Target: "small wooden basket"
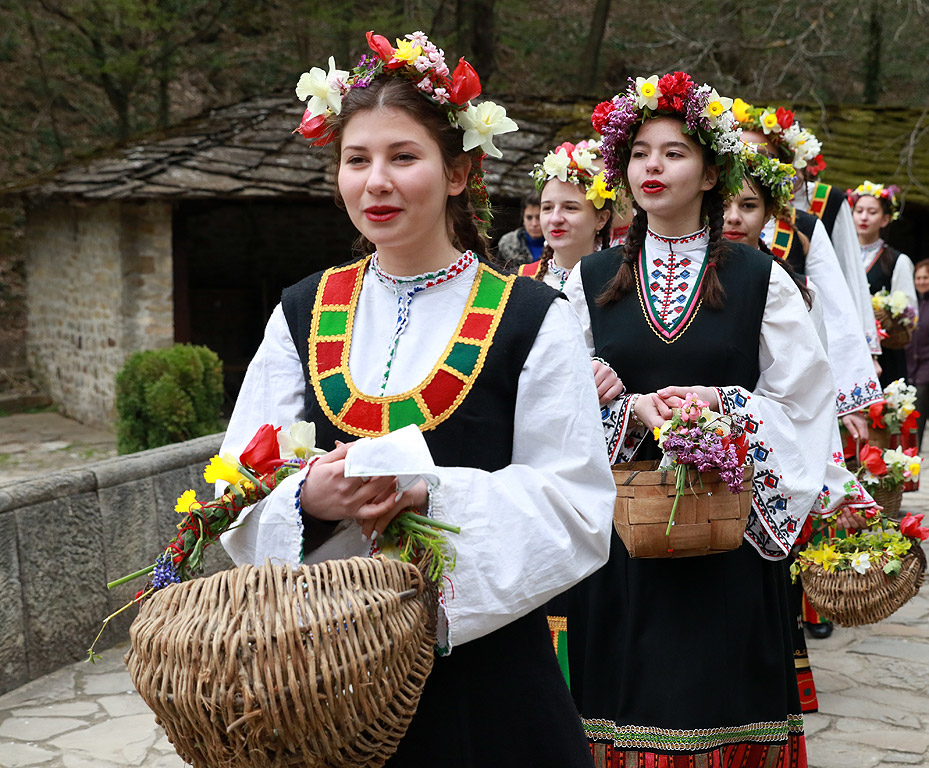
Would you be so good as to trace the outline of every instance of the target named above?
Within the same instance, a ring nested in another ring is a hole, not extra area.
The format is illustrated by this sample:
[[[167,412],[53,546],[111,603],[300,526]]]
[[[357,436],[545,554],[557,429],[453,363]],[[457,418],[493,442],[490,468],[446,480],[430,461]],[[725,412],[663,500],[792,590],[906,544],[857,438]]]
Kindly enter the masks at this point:
[[[900,512],[904,488],[902,484],[892,489],[887,489],[882,486],[870,492],[872,497],[877,504],[883,507],[883,516],[898,522],[903,518]]]
[[[926,555],[919,543],[914,542],[912,548],[902,559],[901,572],[892,576],[885,574],[881,568],[873,566],[860,575],[854,569],[826,572],[821,565],[815,563],[801,573],[803,588],[809,602],[816,612],[826,619],[844,626],[855,626],[876,623],[890,616],[918,593],[923,582],[926,569]]]
[[[613,472],[617,493],[614,515],[614,526],[632,558],[666,558],[705,555],[735,550],[741,545],[751,507],[751,480],[753,469],[752,465],[746,466],[742,493],[733,494],[717,472],[688,471],[686,488],[679,501],[670,535],[665,535],[676,493],[674,469],[658,470],[659,461],[637,461],[614,465]]]
[[[913,332],[912,328],[906,327],[892,317],[889,313],[882,309],[875,309],[875,318],[880,324],[882,329],[888,336],[881,340],[882,347],[895,350],[899,349],[903,349],[909,344]]]

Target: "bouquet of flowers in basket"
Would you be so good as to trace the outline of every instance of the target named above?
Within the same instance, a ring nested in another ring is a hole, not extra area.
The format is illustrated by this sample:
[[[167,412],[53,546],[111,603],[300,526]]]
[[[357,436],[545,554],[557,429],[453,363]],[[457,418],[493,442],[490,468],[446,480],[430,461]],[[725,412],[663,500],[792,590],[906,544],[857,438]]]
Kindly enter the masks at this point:
[[[687,484],[687,467],[694,467],[700,472],[716,470],[733,494],[741,493],[745,461],[748,447],[746,437],[737,418],[730,415],[722,415],[709,409],[707,403],[699,399],[695,393],[687,393],[681,407],[672,409],[672,418],[654,430],[654,436],[664,454],[660,467],[674,467],[676,493],[666,533],[669,536],[678,504]]]
[[[883,391],[884,400],[873,404],[869,407],[868,412],[872,429],[886,429],[891,434],[899,434],[911,431],[916,428],[920,413],[915,409],[916,397],[916,388],[906,384],[905,380],[901,378],[890,383]]]
[[[914,546],[918,547],[920,542],[929,538],[929,529],[921,525],[924,514],[914,515],[908,513],[898,524],[875,515],[871,516],[872,526],[849,534],[845,537],[829,537],[809,544],[797,554],[791,566],[791,575],[794,580],[813,565],[821,567],[826,573],[850,571],[863,575],[872,569],[878,569],[891,576],[900,573],[903,560]]]
[[[209,483],[226,482],[226,489],[218,498],[198,502],[194,489],[183,491],[174,509],[183,516],[177,527],[178,531],[151,564],[108,584],[110,589],[151,573],[151,579],[130,603],[104,619],[100,632],[89,650],[90,659],[95,660],[94,646],[110,620],[158,590],[193,578],[203,571],[204,550],[232,527],[242,510],[264,499],[286,477],[299,471],[325,452],[315,446],[315,424],[300,421],[285,431],[270,424],[263,424],[237,459],[230,454],[213,456],[204,470],[204,479]],[[434,581],[440,581],[446,569],[454,568],[454,551],[440,531],[459,532],[458,527],[406,510],[393,519],[377,542],[380,554],[406,562],[423,563],[426,575]]]
[[[885,289],[875,293],[872,297],[872,305],[875,311],[881,311],[905,328],[913,329],[916,324],[916,314],[914,308],[909,305],[906,295],[900,291],[889,292]]]
[[[871,493],[881,490],[894,490],[901,487],[908,479],[918,477],[921,467],[921,457],[917,455],[917,448],[900,449],[902,448],[885,449],[865,444],[859,454],[861,465],[858,471],[858,476],[866,490]]]

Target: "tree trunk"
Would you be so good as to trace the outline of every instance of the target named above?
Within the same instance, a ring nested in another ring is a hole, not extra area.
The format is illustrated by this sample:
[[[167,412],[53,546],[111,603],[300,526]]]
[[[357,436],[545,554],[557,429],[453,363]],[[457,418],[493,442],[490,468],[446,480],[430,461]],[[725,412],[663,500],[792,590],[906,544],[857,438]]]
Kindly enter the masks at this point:
[[[596,90],[600,51],[610,8],[611,0],[597,0],[593,13],[586,43],[581,53],[580,82],[582,92],[586,94],[592,93]]]
[[[881,10],[879,0],[872,0],[870,11],[870,17],[868,31],[868,43],[864,65],[864,83],[863,100],[865,104],[878,104],[880,93],[881,59],[882,37]]]
[[[482,83],[488,82],[496,69],[496,40],[494,12],[495,8],[495,0],[477,0],[471,4],[471,18],[470,31],[472,58],[471,62],[481,78]]]

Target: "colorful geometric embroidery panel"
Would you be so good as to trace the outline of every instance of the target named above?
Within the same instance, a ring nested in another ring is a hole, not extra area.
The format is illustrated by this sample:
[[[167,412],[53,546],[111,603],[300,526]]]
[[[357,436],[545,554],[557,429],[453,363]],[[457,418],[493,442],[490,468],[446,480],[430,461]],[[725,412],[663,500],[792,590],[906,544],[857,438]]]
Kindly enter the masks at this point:
[[[686,328],[699,307],[700,290],[709,258],[704,259],[698,271],[693,268],[693,262],[686,256],[682,257],[672,252],[654,257],[647,257],[644,245],[639,254],[639,279],[638,286],[641,304],[651,326],[658,336],[669,343]]]
[[[829,194],[832,188],[831,186],[822,182],[817,182],[815,186],[809,208],[809,212],[815,215],[821,219],[824,213]]]
[[[515,276],[499,274],[484,264],[480,265],[460,322],[440,359],[425,380],[412,390],[396,395],[379,397],[367,395],[359,391],[352,381],[348,365],[353,324],[359,295],[368,263],[368,259],[355,264],[325,271],[316,295],[309,345],[309,374],[319,403],[333,424],[349,434],[361,436],[378,436],[414,423],[424,431],[433,428],[450,416],[467,395],[482,368],[510,295]]]

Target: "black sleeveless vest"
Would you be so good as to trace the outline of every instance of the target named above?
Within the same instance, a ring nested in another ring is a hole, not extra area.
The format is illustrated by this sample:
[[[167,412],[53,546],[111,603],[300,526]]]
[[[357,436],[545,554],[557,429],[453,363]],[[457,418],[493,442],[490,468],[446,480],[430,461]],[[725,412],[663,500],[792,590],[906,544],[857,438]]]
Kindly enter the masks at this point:
[[[590,313],[596,355],[606,360],[617,372],[630,392],[647,393],[668,385],[698,384],[709,385],[737,385],[753,390],[759,376],[758,347],[772,261],[771,257],[743,244],[731,243],[726,257],[717,269],[719,279],[725,291],[725,306],[720,310],[710,309],[705,303],[700,306],[687,329],[681,332],[672,343],[667,343],[657,335],[645,314],[636,289],[617,301],[601,307],[596,304],[596,298],[619,268],[622,257],[622,247],[607,250],[585,257],[581,262],[581,273]]]
[[[882,290],[890,291],[893,272],[898,258],[902,255],[900,252],[890,246],[885,244],[880,254],[867,273],[867,278],[869,285],[870,292],[874,294]]]
[[[797,274],[806,276],[806,262],[807,256],[804,252],[802,243],[800,238],[795,236],[792,241],[790,250],[785,259]],[[796,231],[801,233],[811,242],[813,237],[817,216],[795,208],[794,226]]]

